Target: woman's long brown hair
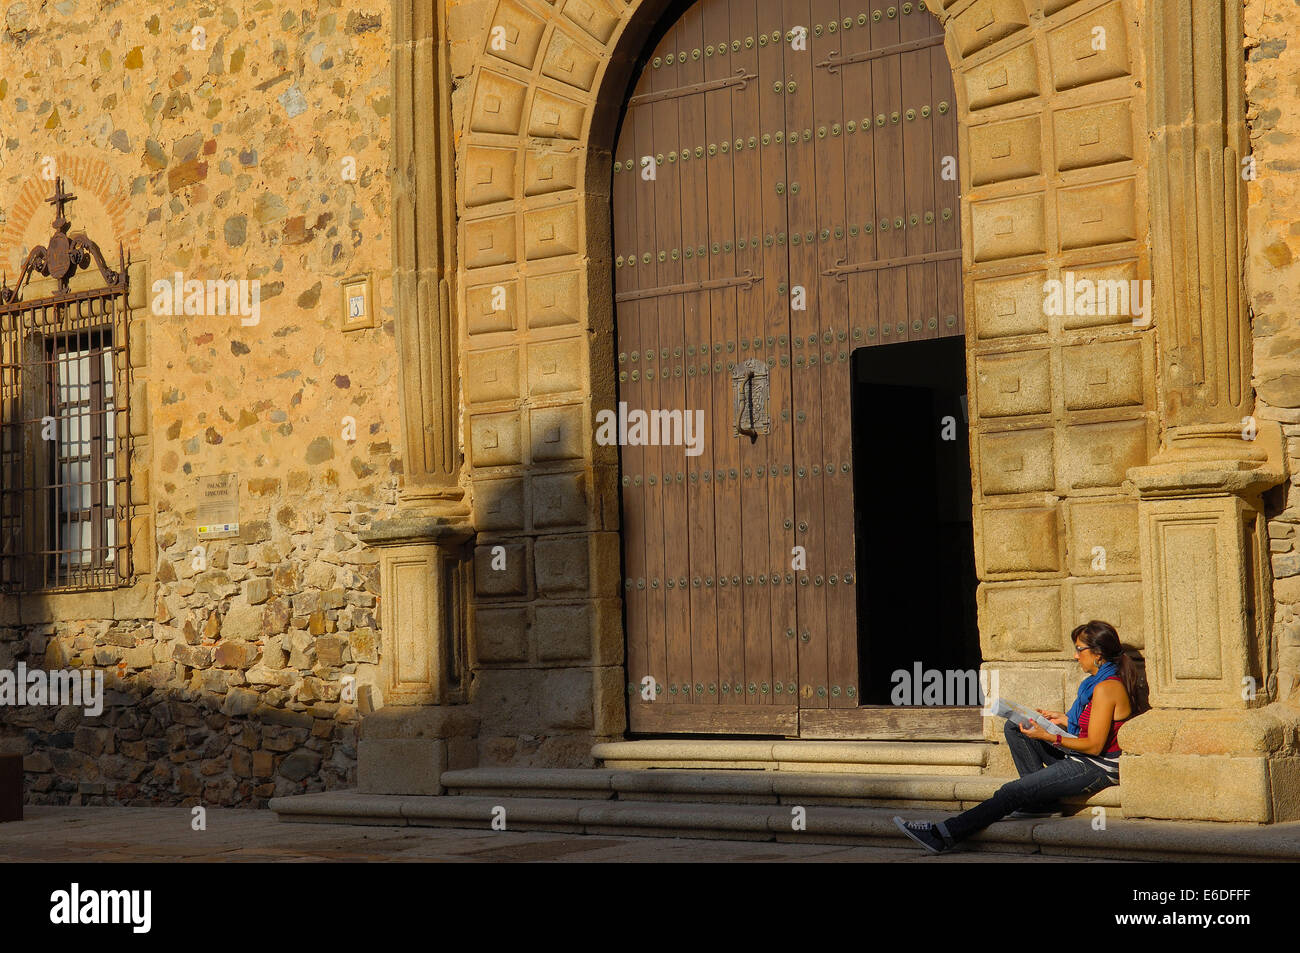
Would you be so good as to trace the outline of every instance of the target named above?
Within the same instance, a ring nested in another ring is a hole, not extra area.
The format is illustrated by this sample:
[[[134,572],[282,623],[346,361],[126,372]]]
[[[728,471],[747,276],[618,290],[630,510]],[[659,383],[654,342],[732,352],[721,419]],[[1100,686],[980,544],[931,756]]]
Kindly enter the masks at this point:
[[[1131,657],[1126,653],[1115,628],[1105,621],[1093,620],[1074,628],[1072,638],[1076,644],[1081,641],[1098,655],[1102,662],[1114,662],[1119,676],[1131,702],[1133,717],[1149,709],[1146,681],[1140,669]]]

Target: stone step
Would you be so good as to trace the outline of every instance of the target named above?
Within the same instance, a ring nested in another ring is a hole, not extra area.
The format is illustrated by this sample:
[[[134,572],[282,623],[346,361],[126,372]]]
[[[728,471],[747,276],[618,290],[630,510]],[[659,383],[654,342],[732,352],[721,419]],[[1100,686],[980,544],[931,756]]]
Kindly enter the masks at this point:
[[[273,798],[269,804],[280,820],[397,826],[435,826],[488,831],[504,809],[505,829],[553,831],[562,833],[850,844],[913,847],[891,822],[898,810],[814,805],[806,811],[806,830],[793,831],[791,809],[786,805],[674,803],[616,799],[371,795],[342,791]],[[1300,824],[1257,825],[1146,821],[1109,817],[1104,829],[1097,830],[1089,813],[1078,817],[996,822],[963,845],[974,851],[982,849],[1137,860],[1300,860]],[[943,820],[946,812],[906,810],[907,819]]]
[[[593,746],[591,755],[609,769],[747,769],[756,770],[843,773],[980,775],[987,765],[992,745],[986,742],[843,741],[687,739],[656,739],[600,743]]]
[[[498,767],[455,770],[442,773],[441,783],[450,795],[461,796],[630,800],[655,802],[863,806],[922,807],[960,811],[990,797],[1008,778],[979,775],[927,774],[896,774],[735,770],[690,771],[686,770],[542,769]],[[1075,809],[1102,806],[1114,812],[1120,808],[1119,787],[1110,787],[1087,798],[1067,799],[1066,804]]]

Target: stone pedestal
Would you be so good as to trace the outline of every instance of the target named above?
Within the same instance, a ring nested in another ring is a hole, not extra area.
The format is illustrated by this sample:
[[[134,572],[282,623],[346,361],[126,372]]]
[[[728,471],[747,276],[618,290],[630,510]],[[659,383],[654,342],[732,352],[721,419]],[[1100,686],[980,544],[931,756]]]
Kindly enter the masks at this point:
[[[1271,641],[1271,577],[1261,493],[1283,480],[1281,432],[1275,422],[1261,421],[1258,433],[1231,444],[1219,436],[1181,432],[1171,434],[1172,449],[1147,466],[1128,471],[1139,494],[1140,539],[1145,602],[1146,654],[1152,709],[1121,728],[1123,809],[1126,816],[1268,823],[1300,819],[1300,751],[1297,746],[1300,710],[1276,702],[1276,650]]]
[[[380,552],[382,613],[380,706],[362,717],[358,755],[358,782],[361,793],[380,794],[438,795],[444,792],[439,781],[443,771],[476,765],[478,722],[461,703],[467,702],[469,673],[467,604],[470,556],[468,546],[475,533],[462,514],[437,515],[417,509],[378,523],[360,537]]]
[[[1276,701],[1277,650],[1273,643],[1269,546],[1261,494],[1287,477],[1279,424],[1253,418],[1250,315],[1243,286],[1245,183],[1238,171],[1250,147],[1245,121],[1242,7],[1209,0],[1172,4],[1148,0],[1146,26],[1150,152],[1151,238],[1156,263],[1153,309],[1159,344],[1162,452],[1148,464],[1127,470],[1137,492],[1148,678],[1153,708],[1120,729],[1122,798],[1125,816],[1267,822],[1300,819],[1297,785],[1299,710]]]
[[[358,756],[358,791],[363,794],[440,795],[445,792],[439,780],[445,771],[477,766],[478,720],[462,707],[392,706],[369,714],[362,719]]]

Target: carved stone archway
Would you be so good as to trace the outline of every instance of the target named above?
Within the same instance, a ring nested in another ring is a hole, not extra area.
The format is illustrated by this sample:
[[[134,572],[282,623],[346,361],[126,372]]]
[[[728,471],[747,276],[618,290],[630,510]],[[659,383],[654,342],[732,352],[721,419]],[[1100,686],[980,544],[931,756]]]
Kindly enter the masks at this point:
[[[1248,327],[1240,293],[1240,181],[1223,173],[1242,153],[1240,14],[1204,0],[1146,11],[1134,0],[941,0],[961,128],[962,219],[981,642],[986,666],[1000,669],[1002,694],[1063,705],[1075,673],[1064,635],[1077,619],[1109,618],[1154,666],[1155,704],[1169,708],[1209,707],[1241,729],[1212,764],[1133,725],[1126,732],[1125,808],[1148,815],[1277,821],[1295,812],[1274,795],[1296,762],[1260,745],[1242,710],[1268,701],[1236,702],[1228,687],[1251,671],[1267,682],[1265,563],[1260,560],[1259,490],[1280,478],[1273,432],[1244,450],[1231,425],[1250,410]],[[433,450],[443,473],[424,500],[446,520],[464,519],[455,488],[466,487],[476,542],[473,595],[483,734],[518,731],[519,694],[529,694],[538,731],[559,727],[619,738],[626,723],[620,611],[616,452],[593,442],[595,412],[614,403],[610,148],[633,68],[669,4],[610,0],[499,0],[468,79],[464,123],[421,145],[416,107],[442,87],[434,24],[398,14],[396,123],[418,133],[395,137],[399,334],[407,374],[404,409],[406,435],[462,433],[466,466],[445,438]],[[1072,277],[1141,282],[1151,277],[1151,235],[1161,243],[1153,306],[1138,316],[1047,314],[1043,283]],[[1210,769],[1224,783],[1249,759],[1253,786],[1229,806],[1183,802],[1164,779]],[[1208,579],[1223,581],[1226,601],[1195,621],[1191,642],[1162,607],[1180,604]],[[1196,527],[1174,542],[1208,559],[1209,576],[1170,570],[1167,555],[1173,524]],[[867,16],[922,15],[924,5],[862,3]],[[1213,673],[1173,662],[1189,650],[1214,654]],[[1228,293],[1205,306],[1193,289],[1221,287]],[[453,138],[456,228],[448,224]],[[1217,187],[1224,203],[1192,202]]]

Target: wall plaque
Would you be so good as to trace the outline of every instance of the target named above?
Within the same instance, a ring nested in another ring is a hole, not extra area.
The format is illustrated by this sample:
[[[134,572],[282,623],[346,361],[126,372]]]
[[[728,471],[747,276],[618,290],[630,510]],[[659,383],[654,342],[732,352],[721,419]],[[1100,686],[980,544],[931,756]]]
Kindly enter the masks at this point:
[[[343,310],[343,329],[347,331],[366,328],[373,328],[375,324],[373,301],[373,283],[369,275],[349,277],[342,282]]]
[[[238,502],[238,476],[235,472],[199,477],[199,499],[197,511],[198,535],[199,539],[216,539],[237,537],[239,533]]]

